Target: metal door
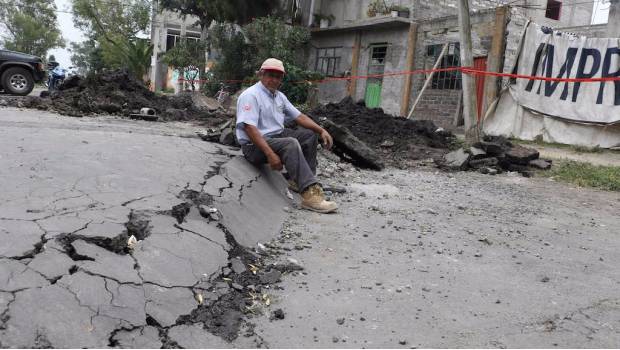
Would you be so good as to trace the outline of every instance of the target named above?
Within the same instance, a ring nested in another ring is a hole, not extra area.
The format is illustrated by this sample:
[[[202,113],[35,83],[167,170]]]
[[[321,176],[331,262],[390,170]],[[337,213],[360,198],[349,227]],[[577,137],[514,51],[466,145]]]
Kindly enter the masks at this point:
[[[387,44],[377,44],[371,46],[370,53],[368,71],[368,76],[381,75],[385,72],[385,61],[387,54]],[[365,103],[368,108],[376,108],[381,106],[381,101],[382,83],[383,77],[379,76],[380,77],[368,77],[365,96]]]

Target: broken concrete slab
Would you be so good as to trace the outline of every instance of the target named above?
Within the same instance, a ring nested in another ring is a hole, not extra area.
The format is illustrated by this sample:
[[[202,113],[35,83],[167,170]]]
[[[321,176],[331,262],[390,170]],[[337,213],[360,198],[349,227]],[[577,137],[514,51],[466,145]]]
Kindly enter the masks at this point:
[[[9,259],[0,259],[0,291],[8,292],[12,292],[24,289],[31,288],[41,287],[49,285],[49,282],[40,274],[36,272],[20,261]]]
[[[334,140],[335,151],[340,151],[348,156],[357,164],[364,167],[376,170],[382,170],[385,166],[379,155],[354,135],[348,129],[329,120],[325,120],[320,123],[331,134]]]
[[[35,250],[35,245],[41,243],[41,236],[45,233],[34,222],[13,220],[0,220],[0,242],[4,242],[0,246],[0,257],[20,257],[28,254]]]
[[[159,332],[157,328],[150,326],[146,326],[130,330],[122,330],[117,332],[112,338],[113,342],[121,348],[142,349],[158,349],[162,347],[162,343],[159,336]]]
[[[529,162],[529,166],[539,169],[543,170],[547,170],[550,168],[551,168],[552,163],[549,161],[542,159],[536,159]]]
[[[473,147],[473,146],[469,148],[469,152],[472,156],[472,159],[475,159],[484,158],[487,154],[483,149],[475,147]]]
[[[484,150],[489,156],[496,157],[503,157],[507,148],[508,147],[505,147],[499,143],[483,141],[480,142],[476,143],[475,142],[474,147],[477,148]]]
[[[91,223],[85,228],[76,233],[75,234],[81,237],[92,238],[104,238],[113,239],[123,234],[127,230],[124,224],[117,223],[111,222],[103,222],[101,223]],[[125,221],[127,221],[127,217],[125,217]]]
[[[506,159],[512,163],[523,165],[528,165],[530,161],[534,160],[539,158],[539,152],[535,149],[526,147],[519,145],[514,145],[505,153]]]
[[[210,241],[203,237],[194,233],[184,231],[177,234],[162,234],[152,235],[146,240],[140,243],[134,251],[133,255],[140,266],[140,273],[145,282],[151,282],[159,285],[171,287],[176,286],[184,286],[191,287],[204,276],[209,276],[219,270],[221,266],[226,265],[228,257],[223,247],[216,242]]]
[[[212,334],[207,331],[202,323],[198,323],[190,325],[181,325],[170,328],[168,332],[168,337],[173,341],[177,343],[180,347],[188,349],[205,348],[211,348],[218,349],[229,348],[232,346],[220,337]]]
[[[478,169],[482,168],[489,167],[497,166],[499,163],[498,159],[494,157],[489,158],[473,159],[469,161],[469,165],[471,168]]]
[[[273,232],[279,232],[283,222],[288,215],[282,208],[291,204],[286,195],[288,185],[281,174],[270,170],[267,166],[255,167],[241,157],[235,157],[221,168],[222,174],[235,185],[231,188],[226,189],[220,197],[215,198],[214,206],[219,210],[222,215],[221,223],[229,232],[233,233],[234,239],[244,247],[254,247],[259,242],[269,241],[273,236]],[[242,211],[245,215],[238,215]]]
[[[128,285],[122,285],[112,280],[106,279],[102,277],[89,275],[83,272],[79,271],[77,273],[65,276],[58,281],[57,284],[71,291],[76,297],[80,301],[80,305],[87,306],[92,309],[97,311],[99,316],[105,316],[117,320],[124,327],[129,328],[139,326],[146,325],[146,316],[144,308],[145,302],[144,290],[140,286]]]
[[[80,305],[79,301],[72,292],[58,285],[54,285],[42,288],[33,288],[17,293],[14,301],[10,306],[5,330],[0,331],[0,337],[3,347],[16,348],[102,348],[107,347],[109,342],[108,337],[117,325],[117,321],[104,317],[97,317],[97,312],[86,306]]]
[[[241,259],[239,258],[232,258],[230,261],[231,267],[233,272],[237,273],[235,274],[240,274],[246,271],[247,271],[247,269],[245,265]]]
[[[72,215],[54,216],[41,220],[36,221],[44,231],[45,229],[46,237],[49,238],[53,238],[63,233],[69,233],[77,231],[85,227],[91,220],[83,218],[77,216],[77,214]]]
[[[466,152],[463,148],[457,150],[449,153],[444,156],[444,166],[449,169],[456,170],[464,170],[467,168],[469,160],[471,156],[470,154]]]
[[[190,288],[165,288],[147,283],[144,286],[144,294],[147,300],[146,305],[146,314],[150,316],[160,325],[164,327],[168,327],[174,325],[180,316],[188,314],[198,306],[193,293]]]
[[[231,184],[227,179],[220,175],[214,175],[207,180],[202,190],[212,196],[220,196],[222,191],[227,188],[230,188]]]
[[[28,263],[28,267],[43,275],[48,279],[55,279],[61,276],[68,274],[71,267],[75,266],[75,262],[64,253],[55,249],[44,249],[44,251],[36,255],[32,261]]]
[[[94,259],[94,261],[85,260],[76,262],[77,266],[82,269],[93,274],[104,276],[108,277],[121,283],[139,283],[143,282],[134,267],[135,263],[134,259],[128,255],[119,255],[93,244],[88,243],[82,240],[77,240],[71,244],[78,255]]]

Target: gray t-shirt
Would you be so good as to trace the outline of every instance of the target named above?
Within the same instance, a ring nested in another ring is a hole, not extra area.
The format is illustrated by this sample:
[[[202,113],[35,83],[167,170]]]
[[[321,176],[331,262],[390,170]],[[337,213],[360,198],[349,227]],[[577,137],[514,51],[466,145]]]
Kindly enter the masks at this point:
[[[251,142],[244,129],[244,124],[252,125],[257,127],[262,136],[266,136],[279,134],[284,128],[285,122],[291,121],[297,119],[302,113],[294,107],[283,93],[278,91],[273,95],[260,81],[244,91],[238,98],[237,107],[236,134],[240,144],[245,144]]]

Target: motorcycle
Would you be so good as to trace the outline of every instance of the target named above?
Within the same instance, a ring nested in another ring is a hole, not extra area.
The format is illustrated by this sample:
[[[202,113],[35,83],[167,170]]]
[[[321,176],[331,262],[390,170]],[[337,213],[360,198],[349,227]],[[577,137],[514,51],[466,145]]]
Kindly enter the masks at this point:
[[[64,69],[57,64],[49,66],[48,71],[48,78],[47,83],[48,91],[52,91],[57,89],[64,81],[66,77],[67,73],[67,69]]]

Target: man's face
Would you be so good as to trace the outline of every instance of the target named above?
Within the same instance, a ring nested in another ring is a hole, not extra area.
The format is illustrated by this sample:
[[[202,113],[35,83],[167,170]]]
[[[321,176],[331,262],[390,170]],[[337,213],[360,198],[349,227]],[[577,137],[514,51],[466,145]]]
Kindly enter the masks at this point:
[[[275,93],[281,85],[284,74],[278,71],[266,70],[262,72],[261,80],[262,84],[266,87],[273,93]]]

